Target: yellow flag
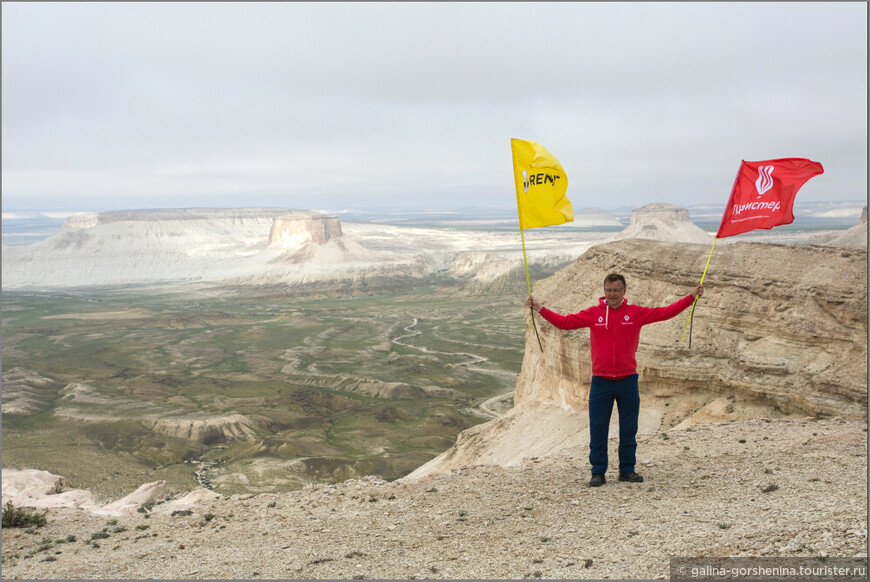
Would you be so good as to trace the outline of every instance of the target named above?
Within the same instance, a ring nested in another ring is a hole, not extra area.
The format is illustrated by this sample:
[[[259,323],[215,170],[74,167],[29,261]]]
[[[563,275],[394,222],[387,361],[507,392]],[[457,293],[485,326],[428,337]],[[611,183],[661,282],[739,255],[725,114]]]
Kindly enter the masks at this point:
[[[551,153],[538,143],[517,139],[511,139],[511,145],[519,219],[521,229],[547,226],[573,222],[573,207],[565,193],[568,185],[567,177],[560,163]]]

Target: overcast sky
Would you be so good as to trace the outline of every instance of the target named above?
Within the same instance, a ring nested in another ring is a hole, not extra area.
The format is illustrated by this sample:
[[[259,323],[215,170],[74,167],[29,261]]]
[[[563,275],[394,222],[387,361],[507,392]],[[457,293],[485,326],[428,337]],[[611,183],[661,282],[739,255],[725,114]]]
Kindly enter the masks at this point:
[[[637,206],[650,202],[725,204],[740,161],[803,156],[823,163],[825,173],[806,183],[799,200],[867,200],[867,3],[386,3],[382,4],[276,3],[2,3],[2,198],[4,210],[45,209],[99,210],[168,207],[410,208],[509,207],[515,204],[509,141],[513,137],[540,142],[560,160],[569,178],[568,195],[576,208]]]

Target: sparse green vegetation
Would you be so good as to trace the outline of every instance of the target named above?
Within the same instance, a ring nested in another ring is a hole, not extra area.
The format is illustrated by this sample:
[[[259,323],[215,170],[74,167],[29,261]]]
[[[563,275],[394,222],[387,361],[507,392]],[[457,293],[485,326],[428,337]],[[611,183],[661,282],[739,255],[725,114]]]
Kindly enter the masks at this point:
[[[41,527],[47,523],[46,512],[39,512],[28,508],[20,507],[15,507],[12,501],[8,501],[3,507],[2,516],[2,528]]]
[[[43,541],[34,551],[34,553],[38,553],[43,552],[50,550],[54,546],[50,543],[52,542]]]
[[[524,327],[520,296],[466,294],[430,287],[369,296],[304,295],[294,290],[262,288],[183,293],[147,294],[125,291],[78,294],[5,293],[3,307],[4,399],[11,390],[27,399],[33,407],[26,414],[3,414],[3,466],[44,468],[102,496],[120,498],[143,483],[163,479],[174,490],[197,488],[196,471],[208,461],[207,483],[222,494],[247,493],[250,486],[278,491],[299,488],[312,481],[339,481],[361,475],[378,474],[387,479],[399,478],[448,448],[461,430],[488,419],[473,408],[485,399],[511,390],[522,361]],[[189,424],[196,419],[211,419],[219,428],[192,433]],[[7,371],[20,370],[23,379],[7,383]],[[45,380],[27,381],[27,374],[37,375]],[[249,484],[232,477],[246,474]],[[133,312],[131,318],[112,315]]]

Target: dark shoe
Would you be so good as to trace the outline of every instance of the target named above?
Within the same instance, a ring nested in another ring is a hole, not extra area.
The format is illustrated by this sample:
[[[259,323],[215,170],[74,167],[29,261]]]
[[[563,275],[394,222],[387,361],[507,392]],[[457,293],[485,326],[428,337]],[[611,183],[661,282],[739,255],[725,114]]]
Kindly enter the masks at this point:
[[[605,476],[601,474],[593,474],[589,484],[590,487],[598,487],[602,485],[606,482]]]
[[[644,478],[633,471],[632,473],[624,474],[620,473],[618,479],[619,481],[623,481],[636,483],[643,482]]]

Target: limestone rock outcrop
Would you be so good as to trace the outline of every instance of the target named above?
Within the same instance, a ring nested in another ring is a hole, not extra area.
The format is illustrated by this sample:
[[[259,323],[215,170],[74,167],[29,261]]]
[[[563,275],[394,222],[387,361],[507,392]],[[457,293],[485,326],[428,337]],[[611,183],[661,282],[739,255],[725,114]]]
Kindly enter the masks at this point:
[[[868,229],[867,220],[867,207],[865,206],[862,211],[859,223],[839,234],[827,235],[818,236],[813,242],[824,245],[831,246],[866,248],[867,246]]]
[[[64,477],[44,471],[32,469],[17,470],[4,468],[2,472],[2,502],[4,506],[9,502],[18,507],[28,507],[40,509],[65,508],[85,510],[96,515],[109,516],[135,515],[141,508],[161,504],[162,511],[184,510],[202,502],[220,497],[216,492],[203,488],[198,488],[177,499],[164,503],[169,496],[166,481],[162,480],[143,484],[134,491],[120,499],[103,504],[91,491],[71,488]]]
[[[638,353],[639,373],[647,384],[669,384],[692,390],[703,388],[716,394],[766,402],[783,411],[856,417],[864,415],[867,399],[866,369],[867,329],[867,256],[865,251],[746,243],[735,243],[713,255],[705,282],[707,293],[695,308],[692,348],[680,340],[689,313],[644,328]],[[662,305],[679,299],[696,284],[709,250],[705,246],[656,244],[637,240],[598,246],[553,277],[541,282],[535,291],[541,301],[564,313],[574,311],[597,300],[604,275],[614,270],[624,273],[629,281],[628,299],[637,304]],[[585,383],[589,380],[588,331],[562,332],[544,323],[539,330],[557,349],[560,371],[552,377],[559,383]],[[549,398],[538,390],[531,374],[538,364],[551,364],[552,357],[536,363],[538,354],[527,346],[526,358],[517,386],[516,401],[519,405],[527,398],[559,402],[572,396],[557,391]],[[578,351],[584,355],[571,369],[564,364]]]
[[[2,472],[3,498],[5,504],[8,496],[19,495],[26,495],[36,497],[58,494],[69,489],[67,481],[64,477],[52,474],[46,471],[32,469],[19,471],[4,468]]]
[[[156,420],[151,428],[156,431],[169,436],[194,441],[199,443],[208,444],[238,440],[246,440],[256,435],[256,425],[252,420],[242,414],[232,414],[218,417],[202,415],[202,417],[182,418],[169,417]]]
[[[549,403],[529,402],[523,406],[515,407],[492,421],[474,426],[460,433],[454,446],[406,476],[401,480],[413,481],[429,475],[447,472],[460,467],[478,465],[496,465],[506,467],[517,466],[529,457],[543,457],[568,448],[578,448],[588,441],[588,432],[585,419],[576,410],[563,408]]]
[[[867,254],[864,250],[811,246],[792,246],[737,242],[715,252],[705,280],[706,293],[696,306],[690,338],[681,341],[689,315],[688,310],[670,320],[644,327],[637,355],[641,400],[640,434],[662,431],[695,423],[757,417],[828,416],[867,418]],[[527,311],[526,349],[514,396],[515,408],[500,418],[461,433],[454,447],[405,478],[412,479],[462,466],[485,463],[512,465],[535,453],[543,441],[550,452],[584,443],[587,425],[586,408],[591,371],[588,330],[560,331],[536,315],[543,351],[538,347]],[[621,272],[628,281],[627,299],[632,303],[654,306],[675,302],[697,285],[710,249],[705,245],[673,244],[627,239],[594,247],[569,266],[535,285],[533,293],[539,301],[560,314],[574,313],[598,301],[606,273]],[[550,430],[573,422],[573,431]]]
[[[98,515],[115,516],[135,514],[140,507],[146,506],[163,501],[167,494],[166,481],[161,480],[143,484],[133,492],[123,498],[105,505],[100,508],[91,509],[92,512]]]
[[[645,239],[669,242],[712,243],[713,237],[697,226],[689,220],[689,213],[687,209],[664,203],[651,203],[633,210],[629,226],[615,235],[612,240],[635,239]]]
[[[57,384],[55,380],[47,378],[32,370],[17,368],[2,371],[2,415],[21,414],[32,414],[38,411],[48,408]]]
[[[106,515],[119,515],[123,513],[133,513],[144,503],[157,499],[159,495],[148,496],[145,492],[162,493],[158,486],[165,488],[165,481],[144,485],[135,492],[121,500],[102,506],[95,495],[90,491],[71,488],[64,477],[40,470],[30,469],[19,470],[2,468],[2,502],[4,506],[10,502],[15,506],[43,509],[52,508],[76,508]]]
[[[342,237],[341,223],[337,217],[329,216],[311,216],[289,215],[275,218],[269,236],[269,244],[286,243],[298,244],[302,242],[311,242],[318,245],[325,245],[327,241]]]
[[[62,229],[92,228],[100,222],[99,214],[95,213],[77,213],[68,217],[64,222]]]
[[[2,502],[4,506],[9,502],[18,507],[29,507],[41,509],[54,508],[72,508],[88,510],[100,508],[97,498],[92,492],[81,489],[72,489],[67,486],[64,478],[44,471],[30,470],[10,470],[4,468],[2,472]]]

